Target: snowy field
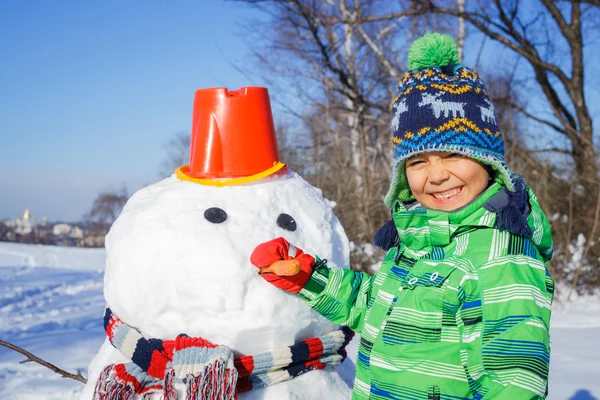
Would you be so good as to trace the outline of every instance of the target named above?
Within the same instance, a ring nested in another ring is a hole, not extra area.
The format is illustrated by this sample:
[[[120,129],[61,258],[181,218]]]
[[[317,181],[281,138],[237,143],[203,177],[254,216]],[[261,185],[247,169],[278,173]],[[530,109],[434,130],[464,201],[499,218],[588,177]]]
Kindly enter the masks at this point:
[[[89,362],[103,341],[102,316],[104,303],[102,293],[105,253],[103,249],[85,249],[0,243],[0,339],[23,348],[71,373],[79,369],[86,375]],[[600,296],[576,299],[568,304],[555,303],[551,326],[552,346],[549,399],[570,399],[587,400],[600,398]],[[84,385],[73,380],[63,379],[46,369],[33,363],[18,364],[25,357],[0,346],[0,400],[25,399],[75,399]],[[357,351],[354,343],[351,352]]]

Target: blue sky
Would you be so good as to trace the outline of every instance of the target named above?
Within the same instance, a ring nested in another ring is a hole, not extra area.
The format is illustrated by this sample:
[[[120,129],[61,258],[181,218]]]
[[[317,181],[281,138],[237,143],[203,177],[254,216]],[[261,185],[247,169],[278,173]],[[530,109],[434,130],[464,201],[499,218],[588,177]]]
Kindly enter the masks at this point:
[[[166,154],[164,146],[176,131],[190,130],[193,95],[197,88],[224,86],[231,89],[264,83],[239,72],[232,63],[245,70],[249,50],[240,37],[240,23],[257,16],[256,12],[238,3],[207,0],[49,1],[0,1],[0,166],[0,218],[14,218],[28,208],[38,219],[45,215],[50,221],[77,221],[88,210],[96,194],[101,190],[116,189],[126,185],[133,190],[158,180],[160,165]]]

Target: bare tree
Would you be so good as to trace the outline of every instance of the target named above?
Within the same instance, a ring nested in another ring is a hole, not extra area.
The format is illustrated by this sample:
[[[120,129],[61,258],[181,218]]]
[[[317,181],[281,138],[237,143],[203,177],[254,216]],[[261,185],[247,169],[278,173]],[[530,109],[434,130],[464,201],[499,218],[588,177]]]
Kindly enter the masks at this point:
[[[177,131],[168,141],[165,146],[166,153],[161,165],[159,173],[162,177],[170,176],[176,168],[189,163],[190,147],[190,133],[186,131]]]
[[[458,59],[462,61],[463,60],[464,44],[466,36],[466,29],[465,22],[464,18],[458,17],[458,29],[456,39],[458,50]],[[464,12],[466,0],[457,0],[457,7],[460,12]]]
[[[127,190],[124,186],[120,191],[113,192],[109,191],[100,193],[95,199],[89,212],[84,217],[89,230],[94,231],[94,233],[99,234],[106,233],[110,227],[118,217],[129,197]]]

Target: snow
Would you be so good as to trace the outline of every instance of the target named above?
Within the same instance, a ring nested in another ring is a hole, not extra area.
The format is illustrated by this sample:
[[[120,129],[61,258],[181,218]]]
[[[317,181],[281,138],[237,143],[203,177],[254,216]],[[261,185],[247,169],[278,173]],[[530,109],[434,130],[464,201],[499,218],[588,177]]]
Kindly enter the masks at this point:
[[[104,249],[85,249],[5,243],[0,243],[0,339],[21,347],[69,372],[74,372],[78,369],[86,370],[88,364],[104,338],[101,316],[104,305],[102,290],[105,255]],[[84,387],[81,383],[68,379],[62,379],[47,369],[34,363],[18,364],[24,357],[12,351],[0,346],[0,399],[69,399],[78,397],[75,393]]]
[[[63,268],[90,271],[104,271],[105,257],[106,254],[104,249],[86,249],[82,248],[35,245],[11,243],[2,243],[0,250],[0,267],[12,267],[17,266],[38,267],[59,267]]]
[[[105,337],[102,327],[104,300],[102,292],[105,250],[0,243],[0,339],[19,346],[73,374],[78,368],[87,376],[87,366],[100,348]],[[551,326],[552,346],[549,399],[600,399],[600,341],[600,295],[591,296],[575,297],[569,302],[555,301]],[[78,399],[84,385],[71,379],[64,379],[45,368],[33,363],[19,364],[24,356],[0,346],[0,400],[27,399]],[[316,390],[307,374],[297,380],[298,385]],[[349,355],[355,357],[357,342],[356,338],[349,346]],[[348,373],[353,371],[353,364],[346,362],[339,369]],[[281,399],[293,397],[280,394]],[[312,394],[314,399],[325,398]]]
[[[600,398],[600,291],[594,295],[578,296],[574,294],[570,301],[565,301],[570,288],[558,285],[559,291],[554,303],[551,325],[551,355],[550,388],[551,398],[558,399],[572,399],[587,400]]]

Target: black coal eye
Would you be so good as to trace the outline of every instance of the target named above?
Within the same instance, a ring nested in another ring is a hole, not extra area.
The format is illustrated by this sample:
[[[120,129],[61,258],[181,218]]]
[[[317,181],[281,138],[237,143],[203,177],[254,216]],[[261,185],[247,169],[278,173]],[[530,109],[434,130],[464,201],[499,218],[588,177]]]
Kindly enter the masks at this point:
[[[223,209],[216,207],[210,207],[212,208],[208,208],[204,213],[204,216],[209,222],[217,224],[222,223],[227,219],[227,214]]]
[[[297,229],[297,225],[294,219],[290,215],[283,213],[282,212],[277,219],[277,225],[283,229],[290,231],[294,231]]]

